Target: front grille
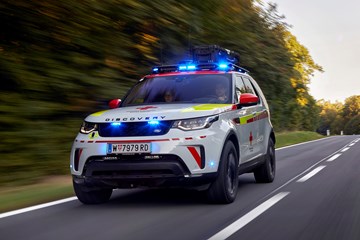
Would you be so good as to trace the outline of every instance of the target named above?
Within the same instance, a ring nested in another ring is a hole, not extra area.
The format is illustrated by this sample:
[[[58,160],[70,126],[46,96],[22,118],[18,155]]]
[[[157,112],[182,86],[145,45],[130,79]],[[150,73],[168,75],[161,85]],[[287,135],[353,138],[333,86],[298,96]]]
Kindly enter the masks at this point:
[[[155,176],[164,177],[172,177],[176,176],[173,171],[169,169],[165,169],[157,170],[151,169],[153,170],[135,170],[137,171],[131,170],[122,170],[102,171],[94,171],[91,175],[95,177],[99,176],[104,177],[108,176],[115,177],[150,177],[150,178]]]
[[[159,124],[150,124],[147,122],[123,122],[119,125],[114,126],[109,123],[102,123],[98,124],[99,128],[99,135],[102,137],[117,137],[140,136],[157,136],[166,134],[172,126],[174,121],[159,121]]]
[[[157,155],[151,154],[146,154],[124,155],[120,154],[115,156],[115,159],[110,160],[106,160],[108,156],[94,156],[89,158],[85,164],[83,172],[83,175],[87,177],[106,178],[136,178],[177,177],[191,174],[189,170],[181,158],[172,154],[161,154]]]

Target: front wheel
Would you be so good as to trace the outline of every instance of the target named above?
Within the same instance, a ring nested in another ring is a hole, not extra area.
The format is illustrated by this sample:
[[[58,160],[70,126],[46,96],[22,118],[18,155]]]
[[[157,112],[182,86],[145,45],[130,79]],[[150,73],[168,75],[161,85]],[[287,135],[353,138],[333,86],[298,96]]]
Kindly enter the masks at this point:
[[[229,140],[225,145],[225,146],[221,155],[220,163],[219,164],[218,175],[215,181],[211,185],[207,191],[207,195],[209,200],[214,203],[228,204],[234,201],[236,197],[238,188],[238,158],[236,150],[234,144]]]
[[[91,190],[85,189],[83,185],[77,184],[77,183],[73,181],[73,187],[76,195],[80,202],[81,202],[85,204],[98,204],[106,202],[110,199],[112,193],[112,189]]]
[[[276,166],[275,155],[275,148],[274,143],[272,139],[269,139],[267,153],[265,156],[265,162],[259,167],[254,171],[254,176],[257,183],[268,183],[273,182],[273,181],[275,177]]]

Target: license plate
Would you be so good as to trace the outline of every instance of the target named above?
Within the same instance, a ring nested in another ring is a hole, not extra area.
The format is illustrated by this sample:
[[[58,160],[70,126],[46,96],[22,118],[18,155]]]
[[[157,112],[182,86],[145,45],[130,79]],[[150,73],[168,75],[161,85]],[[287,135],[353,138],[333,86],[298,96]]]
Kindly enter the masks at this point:
[[[151,151],[151,144],[149,143],[122,143],[120,144],[108,144],[107,152],[108,154],[115,153],[150,153]]]

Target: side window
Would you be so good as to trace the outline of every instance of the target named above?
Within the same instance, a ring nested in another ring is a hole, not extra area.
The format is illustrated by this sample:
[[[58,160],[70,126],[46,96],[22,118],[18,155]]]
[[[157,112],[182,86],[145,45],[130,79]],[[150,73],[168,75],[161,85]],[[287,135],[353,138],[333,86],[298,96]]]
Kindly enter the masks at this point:
[[[245,86],[243,81],[241,77],[240,76],[236,76],[235,89],[235,102],[238,103],[239,98],[241,94],[246,92]]]
[[[245,91],[246,93],[250,93],[256,95],[257,95],[250,81],[247,77],[242,77],[242,78],[244,82],[245,87]]]
[[[259,100],[259,103],[262,104],[263,104],[263,100],[261,95],[259,93],[258,89],[254,83],[250,81],[251,80],[247,77],[242,76],[243,80],[244,80],[245,88],[247,89],[247,93],[251,93],[257,96],[258,96]]]

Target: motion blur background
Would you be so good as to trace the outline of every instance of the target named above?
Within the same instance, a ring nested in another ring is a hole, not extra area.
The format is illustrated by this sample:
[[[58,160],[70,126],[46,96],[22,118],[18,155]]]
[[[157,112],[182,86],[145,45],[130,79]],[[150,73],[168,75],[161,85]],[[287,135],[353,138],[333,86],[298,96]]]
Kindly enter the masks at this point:
[[[277,11],[276,6],[253,0],[220,0],[190,1],[169,0],[135,1],[131,0],[35,1],[22,0],[12,1],[2,0],[0,4],[0,137],[0,185],[27,183],[43,176],[69,173],[69,151],[83,119],[87,114],[107,108],[107,100],[123,97],[130,86],[144,75],[150,72],[151,66],[166,63],[173,63],[186,58],[190,47],[195,45],[216,44],[240,53],[240,65],[248,69],[264,91],[271,108],[272,120],[276,132],[299,130],[317,131],[324,133],[330,128],[335,135],[342,130],[347,134],[360,133],[360,96],[350,96],[343,102],[316,101],[309,93],[308,85],[314,73],[323,71],[321,66],[314,62],[306,47],[300,44],[283,17]]]

